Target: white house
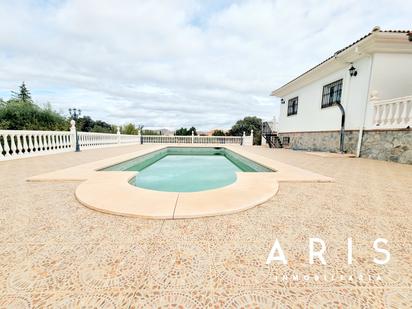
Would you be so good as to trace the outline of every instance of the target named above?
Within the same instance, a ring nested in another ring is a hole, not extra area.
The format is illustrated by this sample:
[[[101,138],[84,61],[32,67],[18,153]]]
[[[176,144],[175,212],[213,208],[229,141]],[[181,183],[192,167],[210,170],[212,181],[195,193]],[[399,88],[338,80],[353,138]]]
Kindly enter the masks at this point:
[[[272,92],[272,96],[281,97],[281,103],[278,133],[285,147],[289,148],[338,152],[342,144],[345,152],[354,153],[360,156],[412,164],[412,134],[410,129],[412,122],[412,33],[408,31],[383,31],[377,26],[371,32],[350,45],[338,51],[326,60]],[[340,104],[345,115],[343,135],[341,131],[342,112],[339,106]],[[344,137],[343,143],[340,136]]]

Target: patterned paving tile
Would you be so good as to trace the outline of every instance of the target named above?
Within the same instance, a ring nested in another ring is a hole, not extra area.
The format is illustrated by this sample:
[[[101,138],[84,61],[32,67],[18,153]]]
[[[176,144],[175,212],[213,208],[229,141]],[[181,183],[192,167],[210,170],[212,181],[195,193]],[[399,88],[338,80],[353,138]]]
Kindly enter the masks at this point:
[[[149,251],[148,259],[149,263],[148,269],[149,273],[149,278],[148,282],[150,289],[171,290],[196,289],[203,288],[208,288],[210,284],[210,257],[208,244],[195,241],[163,240],[158,240]]]
[[[136,150],[142,145],[62,154],[51,157],[41,157],[0,163],[0,188],[0,308],[199,308],[409,308],[412,301],[412,214],[409,209],[412,198],[412,166],[362,159],[321,158],[293,152],[253,148],[256,153],[335,178],[337,182],[329,184],[307,183],[281,183],[279,193],[266,203],[239,214],[187,220],[151,220],[122,217],[99,213],[80,205],[75,199],[74,191],[78,183],[30,183],[23,181],[27,177]],[[325,256],[328,265],[308,264],[308,237],[320,237],[327,243]],[[387,238],[392,260],[385,266],[374,265],[371,259],[378,254],[372,248],[373,240],[379,237]],[[266,259],[277,237],[288,259],[288,265],[276,264],[266,265]],[[347,252],[346,243],[348,236],[353,238],[353,265],[346,265]],[[359,274],[382,275],[383,281],[358,280]]]
[[[142,246],[138,244],[102,244],[90,253],[85,260],[80,263],[78,270],[78,274],[80,282],[81,290],[93,293],[104,291],[121,291],[131,289],[143,289],[147,280],[147,254]]]
[[[78,283],[77,268],[79,263],[87,256],[89,249],[81,245],[72,246],[68,245],[47,245],[31,256],[20,263],[16,263],[9,271],[7,278],[7,292],[27,292],[56,291],[62,290],[67,291],[78,290]]]

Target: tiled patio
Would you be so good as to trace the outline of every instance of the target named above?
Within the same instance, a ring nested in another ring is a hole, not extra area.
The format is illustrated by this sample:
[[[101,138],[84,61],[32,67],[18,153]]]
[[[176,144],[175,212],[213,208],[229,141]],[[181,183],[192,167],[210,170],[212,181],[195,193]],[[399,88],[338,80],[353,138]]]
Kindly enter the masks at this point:
[[[73,195],[77,182],[53,183],[27,183],[24,178],[133,151],[144,145],[84,151],[80,153],[68,153],[0,163],[0,307],[33,308],[78,308],[82,306],[98,308],[150,308],[154,307],[187,308],[347,308],[410,308],[412,301],[412,202],[412,166],[372,160],[349,158],[325,158],[292,151],[257,148],[249,148],[253,152],[327,176],[335,178],[336,183],[281,183],[278,194],[269,202],[239,214],[199,219],[161,221],[122,217],[105,214],[91,210],[79,204]],[[308,265],[308,237],[321,237],[327,244],[327,265]],[[385,266],[376,265],[371,261],[376,255],[371,244],[378,237],[388,238],[391,261]],[[265,265],[266,259],[277,237],[288,259],[288,265],[273,264]],[[352,237],[354,244],[354,260],[351,266],[346,265],[346,237]],[[291,280],[292,275],[317,275],[321,276],[319,281]],[[366,275],[378,275],[382,277],[381,281],[369,281]],[[360,274],[365,275],[363,281],[356,278]],[[288,281],[282,280],[284,275],[290,276]]]

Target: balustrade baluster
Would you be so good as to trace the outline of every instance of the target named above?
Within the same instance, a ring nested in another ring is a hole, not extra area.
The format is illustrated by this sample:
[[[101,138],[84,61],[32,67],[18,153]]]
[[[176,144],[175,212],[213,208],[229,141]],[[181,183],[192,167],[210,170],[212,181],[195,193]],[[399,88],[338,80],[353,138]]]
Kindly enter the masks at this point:
[[[47,143],[48,149],[49,151],[53,150],[53,142],[51,136],[51,134],[48,134],[47,137]]]
[[[4,153],[5,151],[3,146],[4,142],[4,140],[3,136],[0,136],[0,159],[4,157]]]
[[[54,144],[53,135],[50,133],[48,136],[48,140],[49,150],[54,150],[55,146]]]
[[[33,135],[34,134],[29,134],[28,137],[28,147],[30,151],[31,155],[34,151],[33,140],[32,141]]]
[[[402,118],[404,125],[411,125],[411,116],[410,116],[412,109],[412,101],[411,99],[403,101],[405,102],[405,106]]]
[[[376,126],[378,123],[378,106],[375,105],[373,108],[373,124]]]
[[[388,124],[389,120],[389,113],[390,105],[384,105],[383,120],[383,124],[386,125]]]
[[[64,148],[69,148],[69,144],[70,146],[69,141],[69,135],[65,134],[64,137]]]
[[[23,149],[21,141],[21,136],[22,135],[18,134],[16,136],[17,145],[16,143],[16,150],[18,153],[18,155],[23,155]]]
[[[14,134],[10,134],[10,144],[11,154],[12,156],[16,156],[17,155],[16,150],[16,145],[15,136]]]
[[[24,153],[22,153],[26,155],[30,154],[28,145],[27,140],[28,135],[26,134],[22,134],[22,141],[23,141],[22,145]]]
[[[393,124],[395,120],[395,116],[397,111],[398,106],[398,102],[390,104],[390,118],[389,120],[390,124]]]
[[[57,134],[53,133],[54,146],[54,150],[58,150],[59,149],[58,138]]]
[[[40,135],[38,136],[39,142],[39,151],[43,151],[45,150],[44,141],[44,135]]]
[[[9,136],[8,134],[4,134],[3,136],[3,140],[4,144],[3,145],[5,153],[5,157],[9,157],[11,156],[10,153]]]

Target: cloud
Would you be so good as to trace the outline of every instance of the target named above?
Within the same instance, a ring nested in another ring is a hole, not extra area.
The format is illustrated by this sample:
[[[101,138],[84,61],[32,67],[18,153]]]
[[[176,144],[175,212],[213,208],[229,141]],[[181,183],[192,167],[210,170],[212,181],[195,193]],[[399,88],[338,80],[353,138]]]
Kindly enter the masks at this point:
[[[0,21],[4,26],[0,27],[0,95],[16,88],[21,81],[26,81],[37,101],[51,103],[56,109],[64,112],[70,107],[79,107],[92,117],[120,124],[130,121],[152,127],[166,127],[195,126],[202,129],[221,127],[228,128],[238,119],[248,115],[256,115],[268,120],[278,112],[278,100],[268,96],[271,91],[370,31],[373,26],[379,25],[383,28],[404,29],[410,26],[409,11],[404,1],[334,1],[306,0],[288,1],[284,0],[270,1],[257,0],[233,1],[142,1],[126,0],[121,2],[104,0],[33,1],[0,1]]]

